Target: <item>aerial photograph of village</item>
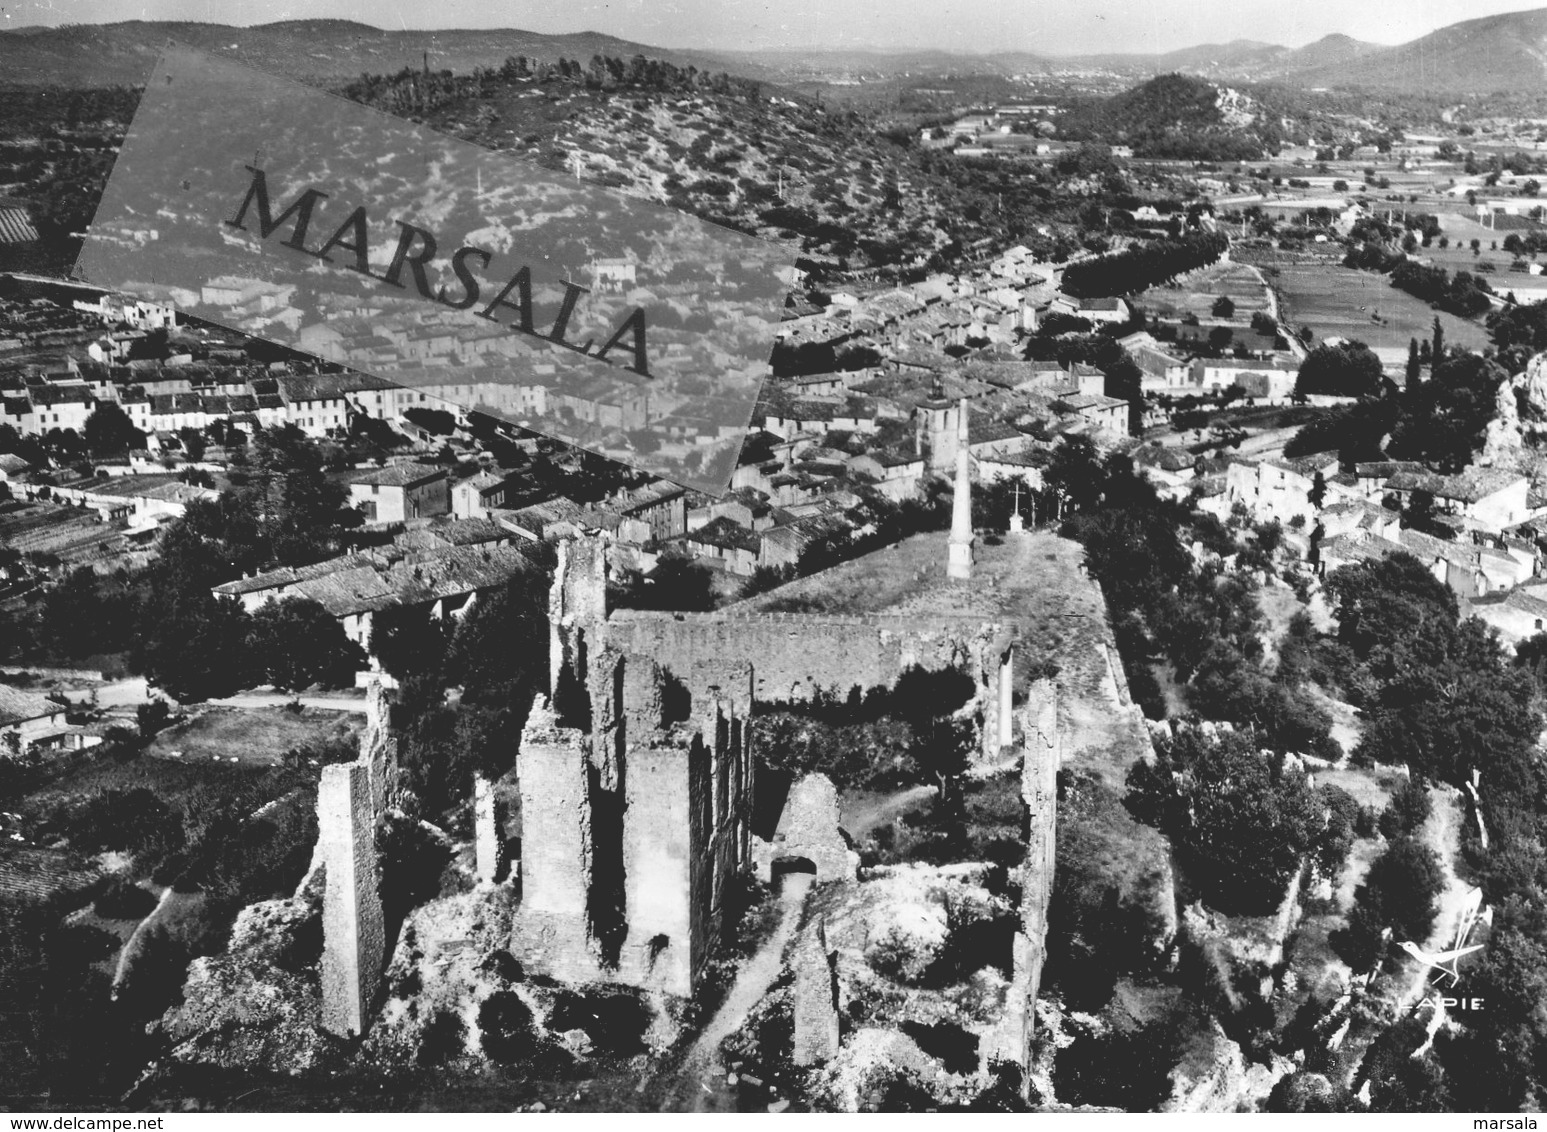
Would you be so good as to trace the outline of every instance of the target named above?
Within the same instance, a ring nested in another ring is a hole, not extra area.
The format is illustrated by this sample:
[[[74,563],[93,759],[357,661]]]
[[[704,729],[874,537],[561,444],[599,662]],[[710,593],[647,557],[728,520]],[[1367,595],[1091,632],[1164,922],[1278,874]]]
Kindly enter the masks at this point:
[[[256,1113],[1007,1113],[1472,1113],[1474,1129],[1533,1129],[1547,1090],[1547,11],[1538,0],[1394,0],[1359,13],[1333,0],[855,0],[685,0],[669,5],[473,0],[28,0],[0,8],[0,1106],[13,1128],[67,1128],[53,1114],[114,1114],[148,1130]]]

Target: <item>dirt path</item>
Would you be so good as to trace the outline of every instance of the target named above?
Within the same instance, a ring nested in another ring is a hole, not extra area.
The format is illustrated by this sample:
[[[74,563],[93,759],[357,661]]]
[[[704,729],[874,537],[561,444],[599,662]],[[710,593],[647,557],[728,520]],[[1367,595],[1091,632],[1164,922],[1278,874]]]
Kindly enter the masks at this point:
[[[780,919],[772,935],[741,968],[726,997],[688,1051],[677,1072],[678,1081],[664,1109],[678,1111],[735,1111],[734,1092],[725,1088],[726,1069],[720,1055],[720,1044],[742,1026],[750,1012],[765,996],[782,971],[785,951],[797,932],[813,879],[809,874],[793,873],[784,876],[780,893]]]
[[[1369,1048],[1378,1037],[1414,1009],[1429,987],[1431,971],[1413,959],[1405,957],[1391,966],[1383,966],[1367,997],[1362,997],[1362,1008],[1355,1012],[1348,1035],[1337,1055],[1344,1080],[1351,1087],[1357,1083]],[[1470,887],[1456,876],[1453,865],[1459,850],[1459,833],[1462,816],[1458,793],[1446,788],[1431,788],[1432,812],[1419,833],[1419,839],[1438,854],[1446,884],[1437,902],[1439,911],[1424,947],[1430,951],[1447,949],[1456,931],[1458,917]]]
[[[840,825],[856,845],[878,827],[889,823],[897,817],[936,795],[936,788],[929,785],[917,785],[888,795],[857,800],[852,809],[846,806],[841,814]]]
[[[1446,884],[1437,901],[1439,910],[1429,937],[1422,945],[1427,951],[1443,951],[1451,946],[1471,886],[1460,880],[1455,873],[1454,864],[1460,850],[1460,830],[1464,815],[1459,794],[1448,787],[1430,787],[1432,810],[1420,833],[1421,840],[1439,856]],[[1405,979],[1397,999],[1400,1012],[1406,1014],[1423,996],[1433,973],[1414,960],[1408,959],[1405,971]]]
[[[116,998],[117,993],[127,974],[131,960],[138,952],[139,942],[151,923],[161,914],[164,908],[174,896],[175,889],[169,885],[163,889],[156,905],[135,928],[121,947],[116,968],[112,982],[112,995]]]
[[[1305,687],[1312,699],[1329,712],[1332,717],[1331,737],[1338,742],[1346,754],[1351,753],[1357,745],[1362,733],[1362,723],[1358,709],[1343,701],[1331,699],[1321,688],[1308,683]]]

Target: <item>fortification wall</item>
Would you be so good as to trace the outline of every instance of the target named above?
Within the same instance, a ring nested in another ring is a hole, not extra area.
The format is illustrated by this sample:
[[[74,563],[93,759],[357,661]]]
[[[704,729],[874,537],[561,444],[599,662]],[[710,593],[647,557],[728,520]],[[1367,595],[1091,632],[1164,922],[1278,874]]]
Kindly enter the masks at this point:
[[[985,1069],[995,1060],[1011,1061],[1022,1069],[1022,1091],[1025,1096],[1032,1060],[1036,1002],[1046,953],[1046,937],[1056,855],[1056,824],[1057,774],[1063,757],[1056,686],[1050,679],[1040,679],[1030,684],[1023,716],[1024,740],[1021,793],[1025,807],[1026,851],[1021,870],[1020,926],[1014,938],[1012,975],[1001,1021],[980,1049]]]
[[[986,691],[1014,634],[1007,627],[991,622],[965,623],[957,619],[875,615],[835,616],[783,613],[665,614],[618,610],[606,623],[606,642],[620,651],[648,656],[682,679],[695,679],[695,671],[716,664],[751,662],[755,697],[760,702],[808,701],[821,691],[845,696],[852,688],[893,687],[903,672],[914,666],[930,670],[959,668],[972,674]]]
[[[1022,932],[1028,939],[1029,947],[1026,995],[1029,1012],[1037,997],[1046,950],[1045,945],[1056,858],[1057,776],[1062,760],[1062,740],[1057,721],[1058,709],[1056,688],[1051,680],[1041,679],[1030,684],[1025,712],[1026,743],[1022,774],[1022,796],[1027,811],[1027,853],[1023,870],[1021,905]]]
[[[385,956],[385,926],[378,892],[374,837],[376,814],[369,766],[363,761],[324,766],[318,793],[319,835],[326,873],[323,912],[324,947],[321,961],[322,1025],[331,1032],[349,1037],[363,1033],[375,1003]]]

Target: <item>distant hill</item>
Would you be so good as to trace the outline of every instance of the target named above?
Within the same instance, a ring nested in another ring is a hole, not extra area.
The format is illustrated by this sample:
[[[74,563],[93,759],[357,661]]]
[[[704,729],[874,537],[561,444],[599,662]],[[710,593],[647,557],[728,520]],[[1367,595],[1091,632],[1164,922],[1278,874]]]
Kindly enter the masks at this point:
[[[1060,135],[1073,140],[1090,140],[1131,146],[1137,156],[1202,160],[1252,160],[1277,149],[1281,139],[1275,119],[1247,96],[1195,76],[1173,73],[1158,76],[1115,96],[1072,111],[1060,119]]]
[[[1381,45],[1364,42],[1342,34],[1332,34],[1303,47],[1287,53],[1280,61],[1280,67],[1283,74],[1288,75],[1313,69],[1343,65],[1389,49]]]
[[[1297,70],[1293,77],[1298,85],[1354,88],[1365,87],[1413,92],[1488,93],[1507,91],[1537,94],[1547,80],[1547,8],[1485,17],[1450,25],[1404,45],[1367,52],[1351,60],[1338,60]]]
[[[1218,74],[1259,70],[1275,64],[1292,52],[1283,46],[1248,40],[1237,40],[1224,44],[1210,44],[1178,50],[1156,57],[1154,65],[1157,70]]]
[[[469,73],[474,67],[498,68],[510,55],[551,62],[563,57],[587,62],[596,54],[627,58],[637,53],[701,70],[730,71],[748,78],[768,79],[773,72],[751,60],[731,61],[708,53],[651,47],[593,32],[548,35],[511,29],[488,30],[388,31],[344,20],[295,20],[243,28],[214,24],[146,21],[0,31],[0,85],[90,87],[144,83],[163,44],[173,40],[275,73],[324,85],[335,85],[369,73],[392,73],[405,67],[422,68],[427,55],[431,69]]]
[[[1195,46],[1162,54],[1102,54],[1072,57],[1008,54],[973,56],[944,53],[869,53],[864,65],[877,76],[981,73],[1049,75],[1081,68],[1134,77],[1179,72],[1227,82],[1269,82],[1304,88],[1378,89],[1406,93],[1486,94],[1499,92],[1540,93],[1547,78],[1547,8],[1479,18],[1451,25],[1406,44],[1388,48],[1335,33],[1298,49],[1249,40]],[[804,81],[849,72],[852,79],[863,52],[814,52],[786,53],[783,61],[767,53],[747,53],[737,58],[762,63],[777,72],[798,68]]]

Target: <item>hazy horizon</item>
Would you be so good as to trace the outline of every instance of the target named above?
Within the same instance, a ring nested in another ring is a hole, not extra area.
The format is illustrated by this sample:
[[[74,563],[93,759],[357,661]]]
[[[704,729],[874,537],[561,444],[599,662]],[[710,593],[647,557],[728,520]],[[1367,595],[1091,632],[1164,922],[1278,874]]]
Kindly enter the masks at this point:
[[[382,29],[430,31],[516,29],[548,34],[601,33],[659,48],[713,51],[871,51],[891,54],[931,50],[963,54],[1026,52],[1043,55],[1150,54],[1244,39],[1296,48],[1335,33],[1386,46],[1407,42],[1450,24],[1501,13],[1541,9],[1541,0],[1405,0],[1355,9],[1338,0],[1305,0],[1293,6],[1270,0],[952,0],[858,0],[836,10],[817,0],[633,0],[585,0],[561,6],[524,0],[443,0],[431,10],[412,0],[136,0],[129,11],[121,0],[21,0],[0,3],[0,29],[136,21],[194,22],[248,27],[287,20],[340,18]]]

